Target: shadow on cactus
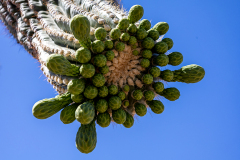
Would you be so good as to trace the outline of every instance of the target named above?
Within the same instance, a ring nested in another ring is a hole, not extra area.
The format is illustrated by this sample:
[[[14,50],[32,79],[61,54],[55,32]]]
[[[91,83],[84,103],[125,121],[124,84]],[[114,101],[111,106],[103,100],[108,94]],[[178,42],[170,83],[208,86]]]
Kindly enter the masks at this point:
[[[76,146],[79,151],[83,153],[90,153],[95,149],[97,141],[96,123],[102,127],[108,127],[112,121],[127,128],[131,128],[134,124],[134,116],[137,115],[141,117],[147,114],[147,107],[157,114],[161,114],[164,110],[163,102],[153,99],[160,95],[171,101],[177,100],[180,96],[180,92],[176,87],[164,88],[163,81],[172,82],[196,83],[202,80],[205,74],[204,70],[201,66],[193,64],[185,66],[175,71],[168,70],[162,70],[160,68],[168,65],[177,66],[181,64],[183,60],[183,55],[179,52],[168,52],[173,46],[173,40],[169,38],[162,39],[169,29],[168,23],[164,22],[160,22],[153,26],[148,19],[141,20],[144,13],[143,7],[139,5],[133,6],[128,13],[121,9],[116,1],[112,2],[107,0],[96,1],[84,0],[60,0],[56,1],[52,0],[42,2],[41,0],[30,1],[0,0],[1,13],[0,14],[2,21],[20,44],[40,62],[42,71],[59,94],[54,98],[41,100],[35,103],[32,109],[33,115],[39,119],[46,119],[58,112],[61,111],[60,120],[65,124],[72,123],[76,118],[81,124],[76,136]]]

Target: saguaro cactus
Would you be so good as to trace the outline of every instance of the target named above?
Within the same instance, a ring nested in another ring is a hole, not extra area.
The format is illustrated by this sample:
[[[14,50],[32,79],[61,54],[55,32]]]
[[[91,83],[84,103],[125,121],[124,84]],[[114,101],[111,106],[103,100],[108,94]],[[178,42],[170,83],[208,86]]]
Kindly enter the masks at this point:
[[[65,124],[72,123],[75,119],[82,124],[77,134],[76,141],[77,148],[84,153],[89,153],[94,150],[97,140],[95,122],[102,127],[108,127],[111,121],[120,124],[127,128],[131,128],[134,124],[134,115],[144,116],[147,112],[147,108],[150,108],[154,113],[159,114],[164,111],[164,105],[160,101],[153,99],[157,96],[162,96],[171,101],[175,101],[179,98],[180,94],[179,90],[173,87],[164,89],[163,81],[174,82],[195,83],[201,81],[205,74],[204,69],[198,65],[191,65],[185,66],[178,70],[173,71],[169,70],[161,70],[161,67],[169,65],[177,66],[181,64],[183,60],[183,55],[179,52],[168,52],[173,46],[172,38],[162,38],[167,32],[170,26],[165,22],[159,22],[151,28],[152,24],[146,19],[141,20],[144,13],[143,7],[139,5],[135,5],[127,12],[119,7],[119,3],[115,0],[114,1],[108,0],[0,0],[0,16],[2,21],[20,44],[35,58],[40,62],[41,68],[44,74],[59,94],[60,95],[53,98],[41,100],[35,103],[32,110],[35,117],[41,119],[46,119],[62,109],[60,117],[61,121]]]

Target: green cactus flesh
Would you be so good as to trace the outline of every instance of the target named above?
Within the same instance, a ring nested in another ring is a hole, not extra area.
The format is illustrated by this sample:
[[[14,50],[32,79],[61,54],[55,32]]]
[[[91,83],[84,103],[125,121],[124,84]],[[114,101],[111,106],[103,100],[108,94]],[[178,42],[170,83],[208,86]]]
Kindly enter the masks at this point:
[[[94,99],[98,94],[98,90],[95,86],[89,85],[85,88],[84,92],[84,96],[89,99]]]
[[[116,110],[120,108],[121,106],[122,101],[121,100],[118,96],[113,96],[109,98],[108,102],[109,106],[112,110]]]
[[[118,124],[123,124],[126,120],[126,111],[122,110],[124,109],[118,108],[120,109],[114,110],[112,112],[112,117],[115,123],[116,122]]]
[[[135,106],[135,111],[137,115],[142,117],[142,116],[146,115],[147,111],[147,109],[145,105],[140,103],[135,103],[134,108]]]
[[[89,50],[86,48],[80,47],[82,48],[79,48],[76,52],[76,59],[81,63],[86,63],[90,61],[91,59],[91,54],[90,50]]]
[[[126,98],[126,94],[122,91],[121,90],[118,94],[118,98],[119,96],[122,101]]]
[[[169,29],[169,27],[168,23],[164,22],[159,22],[152,28],[158,31],[160,35],[162,35],[166,34]]]
[[[58,112],[63,108],[70,104],[72,102],[71,97],[71,95],[68,91],[67,93],[60,95],[56,96],[55,98],[45,99],[39,101],[35,103],[32,109],[32,113],[36,118],[41,119],[45,119],[50,117]]]
[[[95,124],[94,122],[91,123],[86,125],[82,124],[79,129],[76,136],[76,146],[79,151],[87,154],[91,152],[95,149],[97,141],[97,136]]]
[[[108,88],[109,94],[112,95],[116,95],[118,92],[118,87],[115,85],[110,85]]]
[[[134,119],[132,115],[130,115],[127,111],[126,113],[126,120],[123,124],[123,126],[127,128],[131,128],[132,127],[134,123]]]
[[[167,33],[169,26],[166,22],[160,22],[151,27],[150,21],[146,19],[140,20],[143,16],[144,12],[143,7],[139,5],[133,6],[128,13],[119,7],[120,5],[116,0],[113,4],[106,0],[91,1],[85,0],[79,0],[73,1],[69,0],[47,1],[19,0],[0,0],[0,18],[20,44],[39,61],[42,71],[59,95],[54,98],[41,100],[34,104],[32,111],[35,117],[41,119],[45,119],[62,110],[60,116],[61,121],[65,124],[71,123],[76,117],[81,124],[76,139],[76,144],[78,149],[84,153],[89,153],[96,147],[96,135],[95,120],[102,127],[108,127],[112,118],[116,123],[121,124],[128,128],[134,124],[133,115],[145,116],[147,109],[145,105],[147,103],[154,113],[161,113],[164,108],[161,102],[154,100],[154,97],[160,95],[172,101],[178,99],[180,95],[179,91],[173,87],[165,89],[163,83],[157,81],[161,80],[172,82],[196,83],[203,79],[205,72],[201,66],[195,65],[191,65],[185,66],[178,70],[173,71],[167,70],[161,72],[159,68],[169,65],[176,66],[182,63],[183,57],[181,53],[177,52],[173,52],[167,55],[165,53],[173,47],[173,41],[169,38],[163,38],[163,35]]]
[[[85,78],[91,78],[95,73],[95,68],[92,64],[88,63],[87,64],[83,64],[80,68],[80,74]]]
[[[159,68],[157,67],[152,67],[149,71],[150,74],[155,78],[160,76],[161,72]]]
[[[153,48],[155,44],[154,45],[154,40],[152,38],[149,37],[145,38],[142,42],[142,47],[146,49],[152,49]]]
[[[96,39],[99,40],[104,40],[106,38],[107,34],[107,32],[104,28],[100,27],[96,29],[94,34],[95,34]]]
[[[95,107],[98,112],[103,113],[108,109],[108,104],[107,100],[103,99],[99,99],[96,103]]]
[[[170,87],[172,88],[168,88],[164,89],[160,94],[159,92],[160,95],[165,97],[167,99],[171,101],[175,101],[176,100],[180,97],[180,93],[178,89],[174,87]]]
[[[139,100],[142,99],[143,95],[143,92],[140,90],[135,90],[134,92],[133,90],[132,96],[135,100]]]
[[[74,101],[76,103],[82,103],[84,101],[84,97],[83,94],[74,95],[76,94],[71,94],[71,98],[73,102]]]
[[[99,87],[103,86],[105,83],[105,77],[101,74],[95,74],[92,78],[92,82],[94,86]]]
[[[148,59],[150,59],[152,56],[152,52],[153,51],[149,50],[146,49],[142,51],[142,57]]]
[[[60,119],[64,124],[68,124],[73,122],[76,118],[75,117],[75,112],[79,104],[73,103],[75,104],[72,104],[66,107],[62,110],[60,115]]]
[[[144,96],[146,100],[147,101],[152,101],[154,99],[155,95],[153,91],[146,91],[144,92]]]
[[[120,20],[118,26],[119,29],[122,30],[126,30],[129,26],[130,23],[128,19],[124,18]]]
[[[130,22],[130,23],[134,23],[141,19],[144,13],[144,10],[142,6],[138,5],[133,5],[135,6],[132,6],[129,12],[128,18]]]
[[[159,114],[163,112],[164,110],[164,106],[161,101],[155,100],[151,101],[147,101],[147,103],[151,109],[154,113]]]
[[[68,93],[69,92],[72,94],[76,94],[76,95],[80,94],[84,91],[86,82],[87,81],[83,78],[79,79],[74,79],[69,82],[67,86]]]
[[[158,94],[164,90],[164,84],[161,82],[155,82],[153,85],[154,90],[155,90]]]
[[[105,113],[99,113],[97,116],[97,124],[104,128],[109,126],[111,122],[111,118],[108,112],[103,112]]]
[[[189,65],[185,66],[178,70],[174,71],[174,77],[172,81],[175,82],[175,81],[187,83],[196,83],[202,80],[205,75],[205,71],[202,67],[198,65],[192,64],[193,65]]]
[[[99,88],[98,89],[98,96],[101,97],[106,97],[108,94],[108,87],[107,86],[103,86]]]
[[[48,69],[52,72],[56,74],[70,76],[79,76],[79,67],[75,65],[70,63],[64,56],[57,54],[51,54],[48,58],[46,62],[46,65]]]
[[[82,124],[89,124],[94,119],[95,113],[95,109],[93,104],[89,102],[84,102],[84,103],[78,106],[75,112],[75,116],[76,120],[80,122]]]
[[[181,53],[179,52],[173,52],[168,55],[169,60],[169,64],[175,66],[180,65],[182,62],[183,61],[183,57]]]
[[[144,19],[140,22],[139,27],[140,28],[142,28],[146,30],[146,31],[150,29],[151,28],[151,24],[149,20],[145,19]]]
[[[169,50],[173,47],[173,43],[172,39],[168,38],[164,38],[162,41],[166,43],[168,46],[168,50]]]
[[[160,77],[164,80],[168,82],[169,82],[173,79],[174,75],[174,73],[170,70],[164,70],[163,72],[162,70]]]
[[[151,29],[147,31],[148,33],[148,37],[152,38],[155,42],[159,37],[160,36],[158,31],[154,29]]]

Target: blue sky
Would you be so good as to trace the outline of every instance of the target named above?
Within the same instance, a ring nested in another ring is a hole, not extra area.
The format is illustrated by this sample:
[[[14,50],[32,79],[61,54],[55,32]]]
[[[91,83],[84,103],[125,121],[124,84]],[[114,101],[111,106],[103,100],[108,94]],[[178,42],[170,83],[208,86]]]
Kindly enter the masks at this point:
[[[205,78],[201,82],[194,84],[168,83],[167,87],[177,87],[181,93],[180,99],[173,102],[163,99],[162,101],[165,106],[164,113],[157,115],[149,111],[145,117],[139,117],[135,119],[135,124],[130,130],[118,125],[111,125],[107,128],[97,127],[98,140],[96,149],[90,154],[86,155],[79,152],[75,146],[75,137],[80,124],[76,122],[65,126],[59,119],[59,113],[48,119],[44,120],[36,119],[32,114],[32,107],[35,102],[44,98],[50,98],[56,95],[55,91],[43,75],[38,62],[34,59],[13,39],[6,35],[4,27],[0,25],[0,45],[1,49],[0,60],[0,88],[1,94],[0,99],[1,103],[0,120],[0,160],[31,159],[37,160],[68,159],[78,159],[93,160],[97,159],[112,160],[132,159],[171,160],[240,160],[240,123],[239,86],[240,78],[239,73],[240,65],[239,61],[240,57],[240,34],[239,30],[240,0],[219,1],[200,0],[196,1],[190,0],[174,0],[162,1],[150,0],[146,1],[140,0],[122,0],[123,5],[128,11],[132,5],[139,4],[143,6],[145,11],[143,19],[150,19],[153,25],[160,21],[167,21],[171,27],[165,37],[173,38],[174,46],[170,51],[180,51],[185,58],[181,65],[196,64],[203,66],[206,72]],[[175,70],[181,66],[172,67],[168,66],[164,68]]]

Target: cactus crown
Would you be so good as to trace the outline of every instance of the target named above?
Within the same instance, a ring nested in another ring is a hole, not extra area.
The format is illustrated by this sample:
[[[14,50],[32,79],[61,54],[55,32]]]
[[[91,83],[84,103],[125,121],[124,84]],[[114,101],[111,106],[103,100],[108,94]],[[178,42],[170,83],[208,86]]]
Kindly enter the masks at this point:
[[[82,124],[77,134],[76,145],[79,150],[84,153],[90,153],[96,147],[96,134],[95,121],[102,127],[107,127],[111,122],[111,118],[118,124],[123,124],[124,127],[129,128],[134,125],[134,115],[145,116],[148,106],[156,114],[162,113],[164,109],[164,105],[159,101],[153,99],[160,95],[171,101],[177,100],[181,93],[174,87],[164,89],[163,83],[158,81],[196,83],[203,79],[205,72],[201,66],[195,65],[191,65],[185,66],[178,70],[172,71],[159,68],[169,65],[177,66],[181,64],[183,60],[183,55],[179,52],[172,52],[168,51],[173,47],[173,41],[169,38],[159,39],[159,35],[165,35],[169,29],[168,23],[164,22],[160,22],[152,26],[148,19],[141,20],[145,11],[142,6],[138,5],[133,6],[128,13],[119,7],[118,1],[100,0],[96,1],[88,0],[73,0],[44,1],[44,4],[41,0],[30,1],[0,0],[0,5],[1,9],[0,16],[2,20],[19,43],[23,45],[34,57],[38,59],[41,65],[41,69],[55,89],[61,94],[54,98],[41,100],[34,105],[33,110],[33,114],[36,118],[43,119],[47,118],[64,108],[61,112],[61,119],[64,124],[70,123],[77,119]]]

